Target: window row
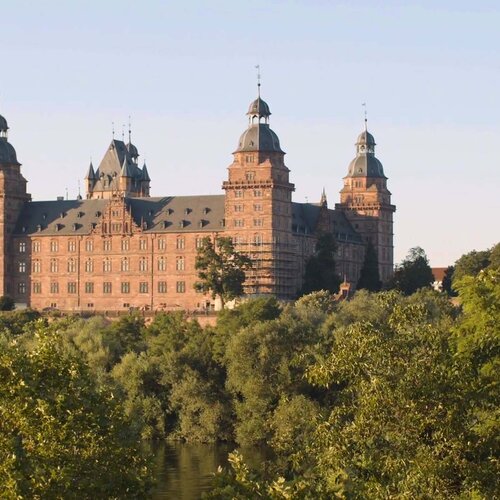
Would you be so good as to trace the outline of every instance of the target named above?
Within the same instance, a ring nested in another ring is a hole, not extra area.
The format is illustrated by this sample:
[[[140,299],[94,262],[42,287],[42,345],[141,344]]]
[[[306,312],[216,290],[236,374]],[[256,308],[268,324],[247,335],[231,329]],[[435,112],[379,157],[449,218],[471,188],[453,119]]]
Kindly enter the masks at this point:
[[[251,191],[253,193],[253,197],[259,198],[263,197],[263,191],[260,189],[255,189]],[[237,198],[244,198],[245,194],[245,191],[243,190],[235,190],[234,193],[234,197]],[[252,179],[248,179],[246,180],[250,180]]]
[[[63,269],[58,259],[50,259],[49,264],[49,269],[51,273],[56,273]],[[175,258],[177,272],[186,270],[186,257],[179,256]],[[156,262],[156,271],[167,271],[167,259],[164,257],[159,257]],[[78,263],[77,259],[69,259],[66,263],[66,271],[72,273],[77,271]],[[149,258],[144,257],[139,259],[138,264],[138,270],[144,272],[149,270]],[[131,270],[131,263],[129,258],[123,257],[120,262],[120,271],[127,272]],[[94,272],[95,264],[94,259],[89,258],[84,261],[84,270],[89,273]],[[32,273],[42,273],[42,262],[39,258],[32,261]],[[110,259],[105,258],[102,262],[102,272],[111,272],[113,267]],[[18,264],[18,273],[24,273],[27,271],[27,265],[25,261],[20,261]]]
[[[182,236],[176,238],[175,245],[176,249],[186,249],[186,238]],[[60,240],[50,240],[50,252],[54,253],[59,251],[60,246],[62,246]],[[32,241],[32,253],[40,253],[42,250],[41,240]],[[120,251],[130,251],[130,239],[122,239],[120,242]],[[67,252],[77,252],[77,240],[71,240],[67,242]],[[167,246],[167,240],[164,238],[156,239],[157,243],[156,245],[158,250],[166,250]],[[103,251],[109,252],[112,251],[112,239],[103,239]],[[84,244],[86,252],[94,252],[94,240],[86,240]],[[147,239],[139,239],[139,250],[147,250],[149,243]],[[18,243],[18,253],[26,253],[27,249],[27,243],[23,241]],[[199,237],[195,239],[195,247],[199,248],[204,237]]]
[[[85,282],[83,286],[84,293],[88,294],[92,294],[96,292],[96,288],[94,282]],[[186,281],[177,281],[175,284],[175,293],[186,293]],[[121,282],[119,291],[123,294],[129,294],[132,290],[130,282]],[[113,291],[113,282],[102,282],[102,292],[105,294],[111,294]],[[32,294],[42,294],[42,282],[33,281],[32,284]],[[66,288],[67,293],[71,295],[77,293],[77,282],[68,282]],[[138,287],[138,292],[148,294],[150,287],[150,283],[146,282],[139,282]],[[49,294],[59,294],[61,290],[58,282],[50,282]],[[168,293],[167,283],[166,281],[159,281],[157,284],[157,293]],[[27,284],[24,282],[19,282],[17,288],[18,294],[26,294],[27,290]]]

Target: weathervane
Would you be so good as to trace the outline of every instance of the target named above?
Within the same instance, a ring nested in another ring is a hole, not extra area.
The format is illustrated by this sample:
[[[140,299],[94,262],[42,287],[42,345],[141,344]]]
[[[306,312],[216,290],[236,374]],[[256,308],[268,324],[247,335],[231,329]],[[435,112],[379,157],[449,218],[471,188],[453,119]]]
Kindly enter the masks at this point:
[[[128,119],[128,134],[129,144],[131,144],[131,117],[129,114]]]
[[[257,79],[258,93],[258,97],[260,97],[260,91],[261,81],[260,64],[259,64],[255,66],[255,69],[257,69]]]
[[[364,115],[365,131],[367,131],[367,106],[365,101],[363,104],[362,102],[362,106],[364,109]]]

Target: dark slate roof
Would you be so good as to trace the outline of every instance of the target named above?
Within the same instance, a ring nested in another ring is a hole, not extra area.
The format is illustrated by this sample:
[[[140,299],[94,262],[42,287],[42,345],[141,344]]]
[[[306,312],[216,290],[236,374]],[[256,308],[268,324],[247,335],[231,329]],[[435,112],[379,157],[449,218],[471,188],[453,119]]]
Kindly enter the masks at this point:
[[[280,146],[278,137],[275,132],[271,130],[268,124],[259,123],[250,125],[248,129],[241,135],[236,152],[256,151],[269,152],[278,152],[283,153]]]
[[[269,117],[271,114],[270,109],[267,103],[259,97],[253,101],[250,105],[248,110],[247,115],[254,116],[265,117]]]
[[[126,203],[136,224],[146,232],[179,232],[224,231],[224,194],[214,196],[193,196],[138,198],[125,198]],[[93,226],[99,222],[109,200],[96,199],[94,200],[64,200],[33,202],[26,203],[20,215],[14,233],[30,235],[36,234],[45,235],[89,234]]]
[[[16,224],[15,233],[20,234],[32,235],[36,234],[43,235],[53,235],[88,234],[92,228],[92,224],[98,223],[104,210],[108,200],[96,199],[94,200],[63,200],[30,202],[26,202]]]
[[[0,116],[0,131],[7,131],[9,128],[6,120],[1,114]]]
[[[321,209],[320,205],[305,203],[292,203],[292,231],[296,234],[311,234],[315,232],[316,226]],[[354,229],[346,217],[344,213],[338,210],[327,210],[333,226],[333,231],[337,240],[358,243],[362,243],[361,237]]]
[[[16,152],[13,146],[9,143],[5,137],[0,137],[0,163],[14,164],[18,164]]]
[[[375,140],[373,135],[366,130],[365,129],[358,137],[355,145],[359,145],[363,144],[364,145],[375,146],[376,144]]]
[[[375,157],[373,153],[358,153],[355,159],[349,164],[348,173],[348,177],[377,177],[386,178],[384,174],[382,163]]]
[[[149,232],[187,232],[210,231],[224,231],[224,209],[225,199],[224,195],[202,195],[198,196],[158,197],[144,198],[127,198],[127,202],[131,210],[135,222]]]

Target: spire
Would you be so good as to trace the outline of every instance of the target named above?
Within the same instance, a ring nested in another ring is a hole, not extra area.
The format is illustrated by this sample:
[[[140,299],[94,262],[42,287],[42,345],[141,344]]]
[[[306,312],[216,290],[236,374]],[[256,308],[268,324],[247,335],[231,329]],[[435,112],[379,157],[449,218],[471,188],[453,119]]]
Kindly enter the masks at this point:
[[[95,172],[93,166],[92,160],[91,159],[88,171],[85,177],[85,179],[91,180],[95,180]]]
[[[365,101],[362,105],[364,108],[364,131],[367,132],[367,106]]]
[[[131,178],[133,177],[133,173],[130,167],[131,167],[127,160],[127,158],[125,157],[123,162],[122,167],[120,174],[121,177],[126,177]]]
[[[261,81],[260,64],[258,64],[254,67],[257,69],[257,83],[258,97],[260,100],[260,93]]]
[[[320,206],[322,207],[326,207],[328,206],[326,192],[324,186],[323,188],[320,201]]]
[[[142,170],[141,180],[144,181],[150,182],[151,180],[149,176],[148,171],[146,165],[146,163],[144,162]]]
[[[128,143],[131,144],[131,117],[129,114],[128,119]]]

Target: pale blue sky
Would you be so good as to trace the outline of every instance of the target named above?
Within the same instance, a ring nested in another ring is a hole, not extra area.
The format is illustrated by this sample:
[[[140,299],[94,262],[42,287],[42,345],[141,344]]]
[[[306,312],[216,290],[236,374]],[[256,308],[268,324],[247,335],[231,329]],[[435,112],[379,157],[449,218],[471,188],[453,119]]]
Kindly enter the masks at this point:
[[[129,113],[132,117],[134,141],[149,167],[153,195],[218,194],[240,134],[246,127],[245,109],[256,94],[255,64],[262,65],[262,95],[272,108],[271,126],[279,136],[296,190],[295,201],[317,201],[324,185],[331,207],[338,199],[341,181],[354,154],[354,142],[363,125],[362,101],[368,104],[369,128],[378,142],[377,157],[382,160],[397,209],[395,216],[395,258],[399,262],[413,245],[424,247],[434,267],[448,265],[466,251],[486,248],[500,240],[499,154],[500,140],[500,1],[266,1],[92,1],[0,1],[0,112],[9,120],[11,142],[15,146],[34,199],[50,199],[67,192],[75,198],[91,157],[97,166],[111,138],[111,124],[114,120],[118,138]]]

